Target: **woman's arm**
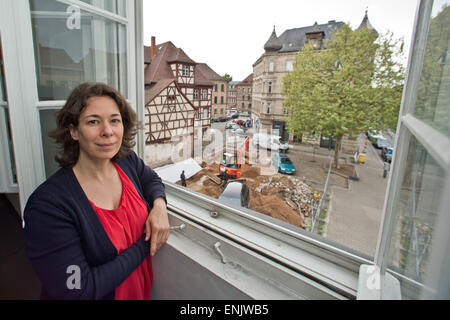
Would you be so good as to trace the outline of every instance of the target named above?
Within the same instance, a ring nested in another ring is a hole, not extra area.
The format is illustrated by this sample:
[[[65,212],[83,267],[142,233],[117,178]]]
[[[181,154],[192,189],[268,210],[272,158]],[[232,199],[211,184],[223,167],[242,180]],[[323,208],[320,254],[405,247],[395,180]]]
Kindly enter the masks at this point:
[[[148,166],[133,152],[132,157],[144,195],[151,207],[149,215],[145,224],[146,241],[150,239],[151,246],[150,253],[152,257],[168,239],[170,231],[170,227],[168,219],[167,208],[167,203],[164,184],[158,174]]]
[[[113,293],[116,288],[137,268],[149,253],[149,242],[145,242],[143,237],[129,248],[106,263],[92,267],[88,262],[82,242],[89,241],[87,237],[80,235],[71,217],[49,201],[41,198],[30,198],[24,211],[26,246],[26,253],[37,275],[50,298],[57,299],[101,299]],[[98,248],[97,254],[103,255],[107,248]],[[90,234],[90,239],[99,238],[94,234]]]

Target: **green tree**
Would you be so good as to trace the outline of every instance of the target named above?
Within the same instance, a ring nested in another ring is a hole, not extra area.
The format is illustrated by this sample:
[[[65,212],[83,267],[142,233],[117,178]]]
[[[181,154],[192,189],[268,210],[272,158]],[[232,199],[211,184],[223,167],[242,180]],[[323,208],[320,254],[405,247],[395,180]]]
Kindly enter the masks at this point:
[[[224,78],[228,81],[232,81],[232,76],[226,73],[226,74],[223,75]]]
[[[401,40],[394,40],[391,33],[385,36],[379,36],[377,32],[366,28],[354,31],[345,25],[334,33],[331,40],[325,42],[326,49],[320,50],[315,49],[312,42],[307,43],[297,55],[294,70],[283,78],[283,86],[284,102],[287,112],[287,123],[288,129],[293,135],[318,134],[325,136],[333,136],[337,138],[335,150],[335,167],[338,168],[339,151],[343,136],[347,134],[353,136],[370,128],[381,130],[396,127],[402,92],[404,75],[404,69],[399,60],[403,47]]]

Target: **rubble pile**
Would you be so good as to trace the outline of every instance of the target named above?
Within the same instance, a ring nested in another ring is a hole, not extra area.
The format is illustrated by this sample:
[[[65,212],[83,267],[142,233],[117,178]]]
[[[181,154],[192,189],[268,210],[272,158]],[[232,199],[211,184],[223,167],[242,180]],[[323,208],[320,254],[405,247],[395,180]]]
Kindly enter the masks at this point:
[[[312,212],[313,207],[317,205],[316,201],[320,198],[320,195],[316,193],[305,183],[296,177],[284,176],[283,177],[277,176],[271,176],[261,182],[254,190],[259,193],[263,194],[276,193],[280,193],[288,205],[295,210],[297,210],[304,217],[308,217]]]

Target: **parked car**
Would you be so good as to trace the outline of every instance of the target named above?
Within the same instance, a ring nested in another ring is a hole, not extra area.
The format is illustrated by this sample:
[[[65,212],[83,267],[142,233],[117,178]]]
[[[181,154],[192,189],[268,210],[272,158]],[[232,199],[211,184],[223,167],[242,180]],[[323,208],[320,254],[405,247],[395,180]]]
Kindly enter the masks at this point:
[[[290,174],[295,174],[296,170],[292,162],[288,156],[284,153],[275,153],[273,156],[273,165],[277,168],[279,173]]]
[[[237,124],[232,122],[228,122],[225,127],[225,129],[234,129],[232,130],[237,129],[241,127]]]
[[[373,130],[369,130],[368,132],[367,130],[367,137],[376,148],[380,149],[387,146],[391,146],[389,142],[380,131]]]
[[[256,146],[285,153],[289,150],[289,145],[281,140],[281,138],[282,137],[273,135],[261,133],[258,133],[253,135],[253,142]]]
[[[237,119],[239,117],[239,113],[234,113],[236,114],[232,114],[231,117],[233,119]]]
[[[391,146],[387,146],[382,148],[382,152],[381,155],[384,161],[391,163],[393,154],[393,148]]]
[[[249,206],[250,194],[248,186],[245,183],[245,181],[241,181],[237,180],[238,181],[230,181],[226,184],[224,189],[217,199],[234,204],[243,207],[248,208]]]
[[[239,125],[244,125],[245,123],[245,121],[241,119],[236,119],[238,120],[234,120],[234,124],[235,123]]]
[[[224,122],[228,121],[228,118],[226,117],[220,117],[216,120],[214,121],[219,122]]]
[[[387,139],[383,137],[379,137],[381,138],[377,138],[375,144],[374,144],[376,148],[381,149],[385,147],[391,147],[391,145]]]
[[[234,128],[236,129],[232,129],[232,134],[244,136],[247,136],[246,131],[244,129],[240,128]]]

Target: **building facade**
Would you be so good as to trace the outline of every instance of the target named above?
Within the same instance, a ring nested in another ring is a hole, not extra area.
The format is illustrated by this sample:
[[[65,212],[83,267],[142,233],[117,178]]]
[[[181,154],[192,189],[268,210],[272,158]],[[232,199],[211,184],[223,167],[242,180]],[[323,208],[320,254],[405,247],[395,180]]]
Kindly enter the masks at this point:
[[[236,85],[236,102],[237,110],[240,112],[246,112],[251,115],[252,106],[253,78],[253,74],[251,74],[248,76],[242,81],[237,84]]]
[[[237,107],[237,87],[236,87],[239,82],[240,81],[231,81],[228,83],[227,102],[227,110],[232,109],[236,109]]]
[[[180,160],[179,156],[173,157],[178,153],[173,150],[179,148],[183,150],[182,158],[193,156],[195,139],[199,138],[198,130],[205,132],[210,126],[212,94],[214,83],[208,80],[204,75],[206,67],[198,64],[187,56],[185,52],[169,41],[162,44],[156,45],[156,39],[152,37],[151,47],[144,46],[145,110],[145,142],[148,153],[155,156],[146,158],[146,162],[154,167]]]
[[[205,63],[199,63],[197,66],[197,71],[203,74],[203,76],[214,84],[212,92],[211,118],[212,119],[216,119],[225,116],[226,109],[227,103],[228,85],[228,81],[223,77],[218,74],[211,68]]]
[[[261,129],[269,131],[274,129],[274,133],[281,136],[285,139],[289,137],[284,119],[286,114],[284,108],[284,98],[282,94],[282,78],[289,72],[293,71],[295,60],[295,56],[303,47],[306,42],[313,41],[315,46],[320,49],[324,47],[324,40],[330,39],[333,31],[343,25],[343,22],[337,22],[333,20],[325,24],[320,25],[316,23],[312,26],[305,27],[286,30],[278,38],[274,27],[273,32],[264,46],[265,51],[257,61],[253,65],[253,105],[252,116],[254,123],[258,123]]]

